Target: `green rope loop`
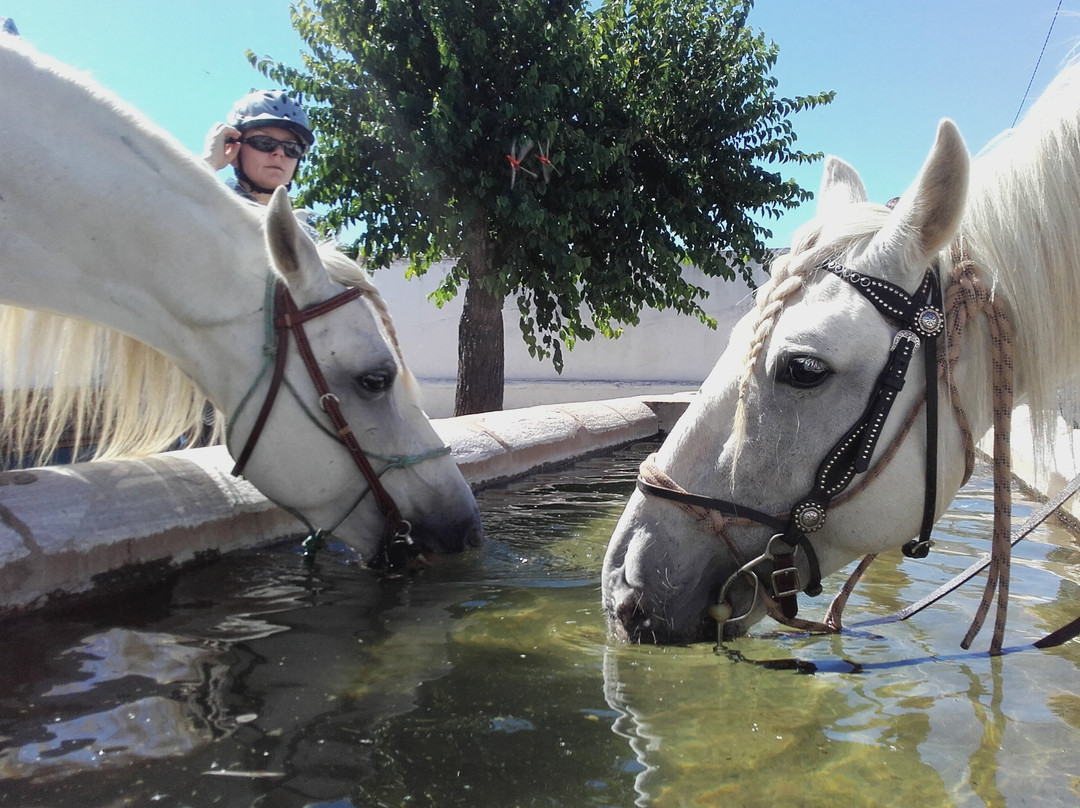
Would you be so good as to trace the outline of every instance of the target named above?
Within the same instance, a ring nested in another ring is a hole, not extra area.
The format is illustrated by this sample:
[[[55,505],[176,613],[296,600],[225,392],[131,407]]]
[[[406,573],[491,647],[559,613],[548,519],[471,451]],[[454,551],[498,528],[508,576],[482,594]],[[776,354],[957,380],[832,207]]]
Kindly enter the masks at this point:
[[[326,532],[320,529],[316,529],[302,541],[301,546],[303,549],[302,557],[305,564],[312,564],[318,551],[324,548],[326,543]]]
[[[422,454],[410,455],[395,455],[385,456],[370,452],[364,452],[368,457],[379,460],[386,464],[379,476],[392,468],[402,469],[422,462],[426,460],[445,456],[450,454],[452,450],[449,446],[443,446]]]

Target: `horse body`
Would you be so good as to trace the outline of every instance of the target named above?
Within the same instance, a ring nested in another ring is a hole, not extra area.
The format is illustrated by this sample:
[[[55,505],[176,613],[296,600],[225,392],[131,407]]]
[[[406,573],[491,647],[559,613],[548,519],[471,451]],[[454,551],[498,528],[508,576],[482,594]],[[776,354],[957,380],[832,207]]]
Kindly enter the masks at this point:
[[[918,178],[893,209],[867,202],[863,185],[852,167],[832,157],[827,161],[816,218],[797,233],[790,253],[775,260],[770,281],[757,292],[757,308],[736,325],[727,349],[688,410],[649,464],[650,473],[672,486],[784,518],[814,484],[819,466],[864,413],[899,332],[896,324],[871,303],[850,278],[880,278],[913,294],[928,271],[936,273],[949,298],[963,268],[979,267],[978,281],[1014,327],[1015,396],[1031,405],[1038,439],[1047,440],[1056,413],[1058,387],[1080,377],[1080,319],[1074,314],[1080,297],[1080,116],[1080,67],[1062,75],[1021,124],[972,163],[953,123],[942,121],[936,142]],[[716,636],[716,625],[706,614],[723,594],[722,613],[737,616],[723,627],[726,635],[741,633],[766,614],[757,590],[767,585],[775,527],[640,492],[634,492],[610,541],[603,572],[603,600],[614,632],[625,639],[648,642],[690,641]],[[824,576],[857,558],[897,547],[919,533],[926,472],[925,383],[909,375],[884,425],[868,469],[855,475],[848,489],[831,500],[821,529],[807,535]],[[977,439],[990,427],[993,415],[991,328],[984,318],[971,317],[950,338],[938,384],[941,409],[935,516],[944,510],[966,478],[970,440],[961,421]],[[794,552],[801,588],[813,576],[808,552]],[[956,326],[957,316],[946,306],[947,326]]]
[[[0,122],[0,297],[7,304],[83,319],[127,335],[102,339],[100,331],[79,332],[107,345],[92,379],[100,389],[119,382],[136,411],[155,398],[155,380],[117,380],[114,364],[136,339],[168,358],[218,410],[232,416],[229,445],[236,452],[251,428],[268,383],[259,373],[266,363],[268,277],[283,282],[301,309],[357,286],[363,297],[306,324],[312,350],[362,447],[374,457],[431,457],[424,461],[385,470],[381,480],[421,542],[435,549],[457,549],[480,539],[479,517],[472,495],[451,456],[433,457],[442,444],[418,404],[416,387],[400,358],[388,312],[361,268],[330,248],[317,248],[298,227],[283,190],[268,209],[248,204],[227,189],[194,156],[90,82],[11,37],[0,37],[0,103],[6,111]],[[295,394],[279,396],[244,473],[264,494],[322,528],[341,522],[334,534],[370,556],[382,532],[382,517],[368,496],[355,506],[368,485],[320,412],[318,397],[294,349],[284,373]],[[12,350],[32,351],[8,333],[8,367],[16,361]],[[14,333],[34,334],[45,328],[32,317]],[[5,373],[8,388],[34,376]],[[173,423],[160,438],[166,446],[177,434]],[[34,383],[60,387],[59,376],[54,375]],[[188,408],[198,413],[202,403],[197,394]]]

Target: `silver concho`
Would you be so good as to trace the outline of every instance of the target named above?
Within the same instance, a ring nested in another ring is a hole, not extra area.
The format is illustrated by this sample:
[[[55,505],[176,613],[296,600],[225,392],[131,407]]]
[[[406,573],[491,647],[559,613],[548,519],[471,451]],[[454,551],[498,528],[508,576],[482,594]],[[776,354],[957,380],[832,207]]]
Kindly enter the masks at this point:
[[[927,307],[920,310],[916,315],[914,326],[919,332],[925,336],[932,337],[938,334],[943,329],[944,323],[944,315],[938,310],[931,307]]]
[[[824,525],[826,517],[826,513],[824,508],[818,504],[813,502],[806,502],[796,508],[793,517],[798,528],[804,533],[810,533],[819,529]]]

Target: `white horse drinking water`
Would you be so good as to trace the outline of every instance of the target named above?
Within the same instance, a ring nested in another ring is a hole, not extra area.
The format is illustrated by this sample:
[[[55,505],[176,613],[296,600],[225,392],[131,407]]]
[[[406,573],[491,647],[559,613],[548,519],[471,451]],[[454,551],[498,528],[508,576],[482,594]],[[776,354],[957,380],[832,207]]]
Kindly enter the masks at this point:
[[[183,433],[199,433],[206,398],[228,417],[226,441],[242,473],[267,496],[319,531],[330,531],[372,561],[391,548],[407,556],[415,549],[458,550],[481,539],[479,516],[470,488],[418,404],[416,385],[403,363],[386,306],[360,267],[329,247],[317,248],[298,226],[282,189],[267,209],[247,203],[223,186],[192,154],[94,84],[8,35],[0,36],[0,300],[6,303],[0,333],[3,371],[5,450],[17,452],[41,435],[48,446],[68,423],[101,434],[101,455],[162,450]]]
[[[1060,388],[1080,378],[1080,66],[1063,72],[1023,122],[972,162],[954,124],[943,120],[925,166],[894,209],[868,202],[862,181],[850,166],[831,157],[826,164],[816,218],[796,233],[790,253],[774,261],[771,280],[757,292],[756,307],[734,329],[728,346],[691,407],[656,454],[643,464],[638,485],[610,541],[603,570],[603,602],[616,635],[638,642],[682,642],[716,637],[718,620],[726,637],[739,634],[768,613],[797,627],[796,595],[820,593],[820,579],[855,559],[904,545],[908,555],[924,556],[931,527],[971,472],[974,438],[995,427],[995,557],[983,606],[999,591],[993,652],[1000,651],[1008,582],[1008,435],[1013,393],[1030,405],[1044,460]],[[831,612],[830,628],[839,626],[838,612]],[[982,623],[983,608],[965,643]]]

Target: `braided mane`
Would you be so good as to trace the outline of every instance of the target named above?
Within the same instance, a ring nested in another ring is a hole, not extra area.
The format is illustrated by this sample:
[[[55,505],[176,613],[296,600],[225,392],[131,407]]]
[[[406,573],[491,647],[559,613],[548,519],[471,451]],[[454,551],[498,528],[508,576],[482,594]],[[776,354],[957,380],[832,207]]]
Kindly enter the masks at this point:
[[[834,223],[826,223],[815,219],[795,232],[791,251],[775,257],[770,267],[770,280],[759,288],[756,295],[756,318],[738,382],[738,397],[733,425],[734,451],[731,476],[733,480],[748,426],[748,401],[755,378],[754,373],[781,313],[790,299],[803,289],[811,272],[826,260],[861,252],[879,230],[889,210],[883,206],[867,203],[852,207],[860,212],[845,222],[845,231],[837,234]],[[827,238],[822,238],[825,227],[831,228]]]

